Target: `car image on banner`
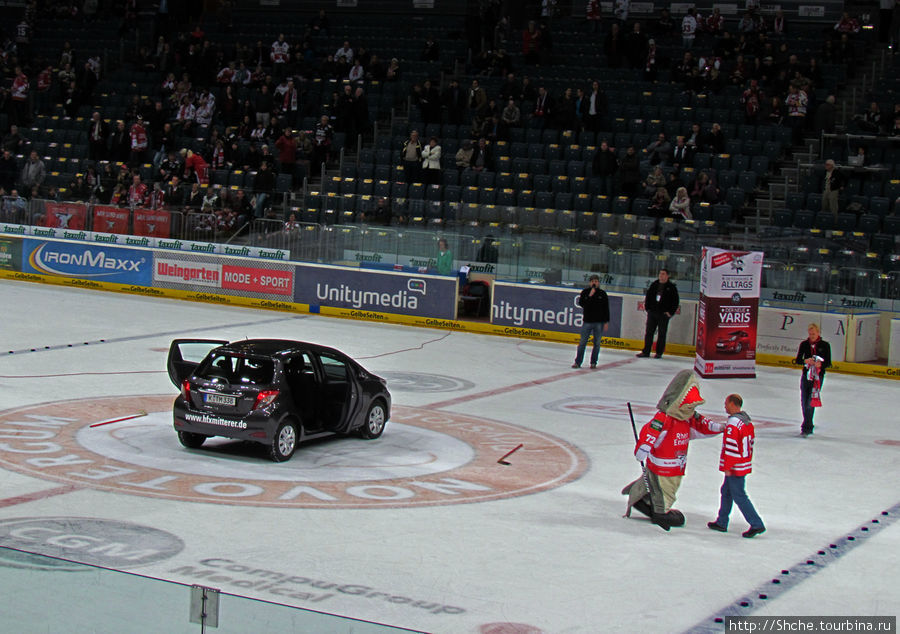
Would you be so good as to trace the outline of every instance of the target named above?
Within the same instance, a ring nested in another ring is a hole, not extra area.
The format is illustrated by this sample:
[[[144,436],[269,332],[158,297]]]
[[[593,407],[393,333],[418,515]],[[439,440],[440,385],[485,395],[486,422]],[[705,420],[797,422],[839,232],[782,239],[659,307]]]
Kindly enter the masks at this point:
[[[720,336],[717,341],[716,346],[717,351],[724,353],[733,353],[738,354],[752,343],[750,335],[747,331],[737,330],[728,333],[726,336]]]
[[[244,340],[232,343],[217,340],[179,339],[171,343],[167,363],[169,378],[181,391],[173,406],[174,426],[181,444],[190,449],[199,449],[209,437],[218,436],[262,444],[268,448],[270,458],[276,462],[289,460],[302,441],[325,435],[358,435],[367,440],[380,437],[390,416],[391,398],[384,379],[369,372],[345,354],[332,348],[298,341],[267,339]]]

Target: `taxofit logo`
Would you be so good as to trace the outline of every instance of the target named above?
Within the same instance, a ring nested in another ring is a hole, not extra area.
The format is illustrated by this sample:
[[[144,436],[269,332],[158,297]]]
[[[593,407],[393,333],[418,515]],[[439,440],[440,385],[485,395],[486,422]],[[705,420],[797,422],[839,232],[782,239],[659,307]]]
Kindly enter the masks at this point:
[[[39,478],[89,488],[184,501],[257,506],[316,508],[388,508],[472,503],[525,495],[552,489],[579,478],[588,468],[588,460],[576,447],[547,434],[504,423],[461,414],[395,405],[384,435],[376,441],[341,436],[303,444],[290,461],[277,465],[267,460],[264,446],[211,437],[201,450],[187,450],[179,444],[171,422],[172,395],[162,396],[134,396],[64,401],[0,412],[0,465]],[[91,424],[126,417],[142,410],[151,414],[91,429]],[[497,463],[498,458],[521,443],[508,467]]]

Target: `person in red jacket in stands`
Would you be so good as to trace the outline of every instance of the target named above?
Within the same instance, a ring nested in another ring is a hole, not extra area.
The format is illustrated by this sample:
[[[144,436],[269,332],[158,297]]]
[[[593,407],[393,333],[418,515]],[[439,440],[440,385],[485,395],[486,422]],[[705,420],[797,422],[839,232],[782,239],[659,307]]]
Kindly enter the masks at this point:
[[[709,529],[726,533],[733,504],[737,505],[750,527],[741,535],[746,538],[752,538],[766,530],[762,521],[745,491],[745,478],[751,471],[755,431],[749,415],[742,411],[743,399],[739,394],[731,394],[726,398],[724,406],[728,417],[724,434],[719,469],[726,475],[720,491],[721,497],[717,521],[707,523]]]
[[[635,457],[645,467],[643,476],[625,487],[621,493],[629,496],[627,515],[632,507],[650,517],[652,522],[667,531],[673,526],[683,526],[685,521],[682,513],[672,508],[686,468],[686,457],[690,439],[709,437],[723,432],[726,425],[707,419],[694,410],[706,401],[700,396],[698,380],[692,370],[682,370],[671,380],[657,406],[658,412],[640,431],[636,442]]]
[[[182,149],[181,154],[184,158],[184,165],[185,169],[184,174],[185,179],[190,178],[192,173],[196,181],[201,184],[208,184],[208,165],[201,155],[190,150]]]

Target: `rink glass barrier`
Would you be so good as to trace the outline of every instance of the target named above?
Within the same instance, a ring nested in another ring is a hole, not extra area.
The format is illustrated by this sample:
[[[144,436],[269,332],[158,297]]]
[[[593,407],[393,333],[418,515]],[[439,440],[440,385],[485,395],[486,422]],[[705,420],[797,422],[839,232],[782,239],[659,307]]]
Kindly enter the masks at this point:
[[[197,596],[202,587],[92,565],[0,546],[0,580],[8,608],[0,612],[0,631],[21,631],[22,623],[39,624],[44,631],[140,631],[190,634],[200,632],[202,627]],[[207,620],[205,626],[220,634],[242,634],[253,631],[284,632],[316,632],[370,634],[414,631],[255,599],[218,591],[217,626]]]
[[[291,261],[374,267],[399,266],[434,270],[438,239],[447,239],[456,267],[467,265],[471,273],[482,273],[498,280],[568,286],[585,285],[590,274],[599,273],[605,289],[642,293],[661,267],[668,268],[682,295],[699,293],[699,250],[702,245],[741,250],[765,249],[762,304],[819,311],[846,310],[900,311],[900,270],[885,268],[883,259],[856,244],[855,236],[838,232],[810,232],[809,239],[761,239],[755,235],[718,234],[715,222],[659,223],[656,233],[637,233],[639,219],[633,215],[597,214],[586,227],[557,228],[555,235],[546,227],[523,225],[493,223],[479,220],[479,212],[443,220],[441,224],[416,226],[416,221],[428,222],[427,214],[410,218],[410,227],[307,222],[302,208],[288,209],[288,220],[246,218],[243,228],[223,224],[212,211],[120,209],[118,218],[109,206],[7,198],[0,200],[0,223],[110,233],[113,225],[139,240],[154,238],[228,245],[210,252],[237,254],[242,246],[287,251]],[[345,216],[338,207],[330,220],[339,220]],[[83,215],[71,213],[80,205]],[[124,244],[134,246],[134,238]]]

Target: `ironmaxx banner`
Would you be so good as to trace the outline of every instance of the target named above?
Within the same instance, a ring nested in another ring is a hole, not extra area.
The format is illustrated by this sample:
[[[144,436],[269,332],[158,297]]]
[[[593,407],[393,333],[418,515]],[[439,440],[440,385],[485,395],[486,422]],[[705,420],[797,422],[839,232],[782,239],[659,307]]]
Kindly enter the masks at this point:
[[[454,277],[369,270],[322,265],[300,265],[295,268],[294,293],[294,302],[310,305],[310,312],[319,312],[319,307],[329,307],[352,310],[351,316],[372,317],[366,313],[386,313],[443,319],[456,319],[458,277]]]
[[[75,242],[49,241],[27,238],[23,241],[22,258],[22,271],[28,273],[77,278],[106,282],[145,286],[150,286],[152,279],[152,253],[149,251]]]
[[[701,254],[701,274],[697,326],[697,339],[695,361],[695,371],[705,378],[755,378],[757,327],[763,256],[763,252],[733,251],[707,247],[703,247]]]

